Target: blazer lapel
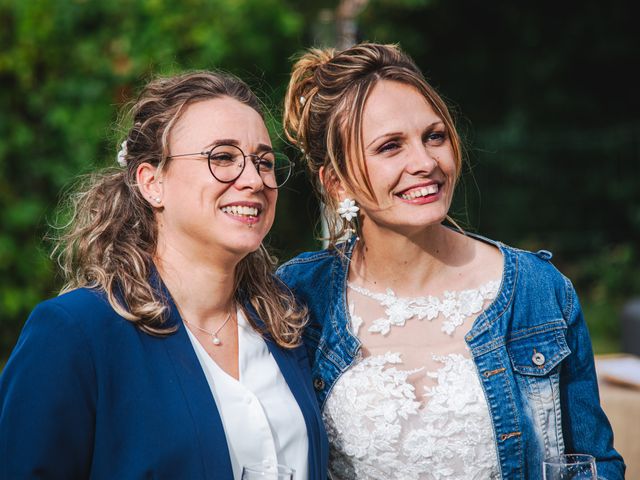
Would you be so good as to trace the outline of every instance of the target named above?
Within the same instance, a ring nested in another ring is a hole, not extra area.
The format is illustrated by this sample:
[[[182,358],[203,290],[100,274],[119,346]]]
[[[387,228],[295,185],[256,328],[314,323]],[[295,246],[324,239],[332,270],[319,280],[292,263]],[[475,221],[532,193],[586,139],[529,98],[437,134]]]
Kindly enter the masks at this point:
[[[211,478],[229,480],[233,480],[233,473],[224,428],[220,414],[203,371],[174,302],[169,292],[156,273],[153,284],[165,296],[170,308],[170,316],[167,324],[177,326],[177,331],[166,338],[164,343],[172,364],[182,392],[185,404],[190,412],[197,435],[197,442],[194,442],[194,448],[200,449],[204,472],[203,478]]]

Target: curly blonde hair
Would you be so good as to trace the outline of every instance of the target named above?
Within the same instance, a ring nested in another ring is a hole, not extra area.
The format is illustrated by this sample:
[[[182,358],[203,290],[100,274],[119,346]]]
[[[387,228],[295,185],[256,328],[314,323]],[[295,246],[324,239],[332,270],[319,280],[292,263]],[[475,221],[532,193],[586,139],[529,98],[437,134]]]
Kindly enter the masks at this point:
[[[310,49],[300,56],[294,65],[285,98],[283,123],[286,137],[302,151],[317,192],[326,207],[325,214],[329,229],[329,243],[331,247],[346,234],[347,225],[334,213],[337,207],[337,199],[320,183],[320,172],[323,168],[325,181],[337,180],[350,191],[361,195],[370,201],[376,201],[365,161],[362,134],[362,121],[365,102],[378,81],[387,80],[402,83],[413,87],[421,93],[444,123],[451,141],[458,176],[461,169],[462,159],[462,146],[450,112],[445,102],[429,84],[411,58],[396,45],[362,43],[342,51],[331,49]],[[355,152],[355,158],[347,158],[347,152]]]
[[[132,121],[120,160],[125,165],[119,169],[110,168],[85,177],[71,194],[63,201],[62,208],[70,212],[70,221],[59,229],[53,253],[60,267],[65,280],[62,292],[81,287],[96,288],[106,292],[108,300],[117,313],[148,334],[166,336],[177,328],[165,326],[168,303],[149,283],[157,241],[157,226],[152,207],[144,199],[136,184],[136,170],[143,161],[162,168],[168,163],[168,139],[172,128],[189,104],[207,99],[230,97],[254,109],[264,118],[259,100],[245,83],[231,75],[215,72],[200,71],[153,80],[145,87],[128,114]],[[262,244],[258,250],[247,255],[238,265],[235,272],[236,300],[241,307],[247,300],[265,323],[267,333],[282,347],[291,348],[299,345],[307,311],[298,305],[290,292],[273,274],[276,261]],[[252,317],[247,315],[254,328]]]

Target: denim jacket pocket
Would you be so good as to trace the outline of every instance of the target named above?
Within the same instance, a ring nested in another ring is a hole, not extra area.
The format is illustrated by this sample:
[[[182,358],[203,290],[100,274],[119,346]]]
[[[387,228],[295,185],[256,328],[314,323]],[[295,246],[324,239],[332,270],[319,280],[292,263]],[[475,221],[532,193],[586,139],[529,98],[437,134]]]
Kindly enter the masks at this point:
[[[507,350],[514,370],[521,375],[527,375],[539,377],[546,376],[555,368],[559,365],[561,361],[571,353],[566,341],[564,328],[555,328],[555,329],[532,334],[521,337],[511,341],[507,345]]]

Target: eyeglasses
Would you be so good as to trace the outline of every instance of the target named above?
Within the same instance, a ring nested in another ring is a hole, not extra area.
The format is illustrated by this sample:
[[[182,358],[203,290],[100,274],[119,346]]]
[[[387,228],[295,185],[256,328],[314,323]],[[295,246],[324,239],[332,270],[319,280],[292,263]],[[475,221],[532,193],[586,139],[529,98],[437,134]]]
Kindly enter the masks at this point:
[[[166,158],[172,158],[199,155],[206,157],[208,161],[208,168],[214,178],[223,183],[231,183],[237,180],[244,171],[247,157],[252,162],[266,187],[273,189],[283,186],[291,175],[293,164],[285,154],[278,152],[268,151],[259,155],[253,154],[246,155],[238,146],[222,144],[216,146],[210,150],[196,153],[173,155]]]

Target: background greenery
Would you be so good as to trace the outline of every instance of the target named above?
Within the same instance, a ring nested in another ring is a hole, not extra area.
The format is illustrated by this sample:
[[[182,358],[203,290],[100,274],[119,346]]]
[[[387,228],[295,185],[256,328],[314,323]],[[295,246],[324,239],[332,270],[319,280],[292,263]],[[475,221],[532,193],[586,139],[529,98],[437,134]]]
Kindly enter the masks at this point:
[[[553,250],[555,263],[575,281],[599,352],[619,349],[619,308],[629,298],[640,295],[640,130],[637,75],[638,35],[634,3],[621,1],[539,2],[436,0],[371,0],[358,19],[358,40],[397,42],[414,57],[434,86],[449,100],[457,114],[468,150],[467,170],[453,212],[470,229],[524,248]],[[113,165],[120,138],[116,124],[119,110],[151,76],[191,69],[223,68],[247,79],[274,112],[271,130],[278,136],[278,113],[293,54],[308,46],[333,42],[335,1],[299,2],[280,0],[49,0],[0,0],[0,359],[7,357],[31,308],[39,301],[54,294],[61,283],[48,256],[49,246],[44,239],[62,189],[76,176],[99,166]],[[270,241],[283,258],[319,246],[313,236],[318,210],[301,168],[299,175],[281,195],[278,218]]]

